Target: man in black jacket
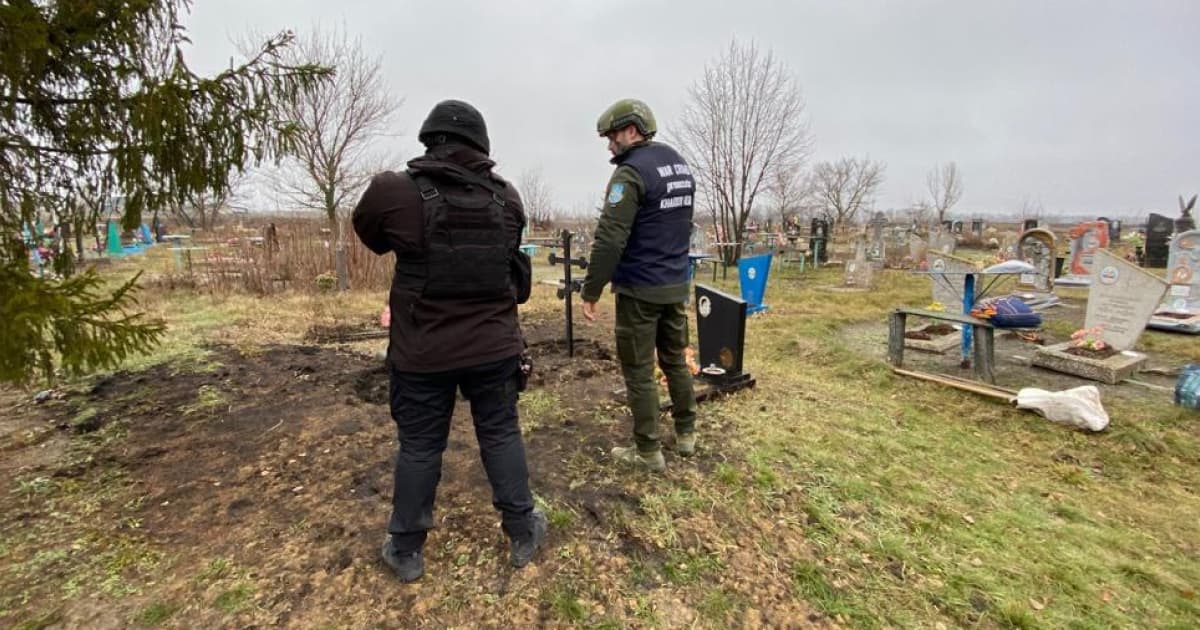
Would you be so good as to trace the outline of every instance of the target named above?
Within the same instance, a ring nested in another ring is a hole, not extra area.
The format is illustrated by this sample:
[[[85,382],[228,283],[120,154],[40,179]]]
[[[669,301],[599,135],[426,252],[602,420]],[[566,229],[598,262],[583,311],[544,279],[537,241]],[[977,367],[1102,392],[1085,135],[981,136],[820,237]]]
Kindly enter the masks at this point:
[[[418,138],[427,148],[425,155],[409,161],[407,171],[376,174],[352,214],[354,229],[364,244],[377,254],[395,253],[395,274],[389,300],[391,319],[388,353],[391,411],[401,441],[394,474],[393,510],[382,552],[385,563],[404,581],[414,581],[423,574],[422,546],[433,523],[433,507],[457,389],[469,399],[481,456],[493,490],[493,504],[502,516],[502,528],[511,540],[511,565],[521,567],[528,563],[546,535],[546,517],[534,507],[516,405],[522,375],[520,358],[524,345],[517,319],[517,306],[528,298],[531,281],[529,259],[518,249],[525,218],[516,188],[494,173],[485,121],[477,110],[465,102],[451,100],[436,104],[422,126]]]

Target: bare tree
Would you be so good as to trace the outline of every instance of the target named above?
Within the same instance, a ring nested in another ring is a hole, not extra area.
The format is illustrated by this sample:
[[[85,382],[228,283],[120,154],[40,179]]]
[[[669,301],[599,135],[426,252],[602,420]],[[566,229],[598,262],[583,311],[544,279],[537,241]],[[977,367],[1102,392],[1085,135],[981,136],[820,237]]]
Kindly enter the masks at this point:
[[[789,222],[799,219],[799,215],[803,213],[811,195],[811,190],[805,177],[802,177],[799,166],[786,169],[782,168],[775,171],[772,176],[767,189],[776,210],[780,223],[780,231],[785,231]]]
[[[171,215],[191,228],[198,228],[204,230],[211,230],[216,224],[221,212],[231,207],[232,201],[239,191],[245,177],[244,173],[231,173],[228,179],[228,186],[216,192],[206,190],[187,195],[184,202],[173,202],[169,209]]]
[[[689,98],[682,115],[682,128],[679,141],[693,168],[714,224],[725,242],[741,243],[747,220],[755,208],[755,203],[778,171],[793,171],[801,167],[811,152],[812,143],[806,115],[806,107],[799,85],[785,65],[768,50],[764,55],[754,44],[741,45],[734,39],[719,60],[705,68],[704,75],[689,88]],[[724,263],[730,264],[740,258],[741,245],[721,250]]]
[[[545,230],[551,227],[555,217],[555,210],[552,191],[544,178],[540,167],[524,170],[518,179],[518,188],[524,208],[528,225],[534,229]]]
[[[932,199],[930,206],[937,215],[939,225],[943,222],[947,213],[961,198],[963,186],[961,174],[958,172],[956,163],[952,161],[945,164],[935,166],[926,176],[927,189]]]
[[[927,226],[932,218],[934,213],[932,208],[928,202],[923,200],[910,203],[906,211],[908,220],[914,225],[919,227],[923,227]]]
[[[332,238],[336,238],[335,267],[339,290],[348,288],[345,236],[338,212],[365,187],[371,176],[389,162],[388,156],[373,150],[373,144],[378,138],[394,134],[393,117],[403,101],[392,94],[383,77],[380,56],[370,57],[363,50],[360,39],[349,37],[343,29],[318,30],[297,39],[297,44],[285,52],[292,63],[315,63],[336,68],[334,79],[292,100],[286,108],[286,114],[299,128],[292,156],[286,159],[277,182],[279,190],[294,204],[324,212]]]
[[[826,161],[815,164],[811,178],[811,185],[819,207],[836,226],[843,227],[849,222],[853,221],[859,210],[872,204],[874,194],[883,181],[885,167],[883,163],[866,158],[843,158],[835,162]]]

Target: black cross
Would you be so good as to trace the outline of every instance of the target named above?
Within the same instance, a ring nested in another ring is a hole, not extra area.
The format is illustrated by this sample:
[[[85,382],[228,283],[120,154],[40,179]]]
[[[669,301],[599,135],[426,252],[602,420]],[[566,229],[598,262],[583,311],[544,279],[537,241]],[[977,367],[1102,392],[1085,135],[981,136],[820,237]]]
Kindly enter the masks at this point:
[[[588,261],[584,258],[571,259],[571,249],[572,233],[564,229],[561,233],[563,254],[562,258],[553,253],[549,255],[549,265],[563,264],[563,278],[559,283],[556,293],[557,298],[565,300],[565,314],[566,336],[569,356],[573,357],[574,351],[573,324],[572,294],[580,292],[582,287],[582,280],[572,279],[572,266],[576,266],[582,269],[587,269]]]

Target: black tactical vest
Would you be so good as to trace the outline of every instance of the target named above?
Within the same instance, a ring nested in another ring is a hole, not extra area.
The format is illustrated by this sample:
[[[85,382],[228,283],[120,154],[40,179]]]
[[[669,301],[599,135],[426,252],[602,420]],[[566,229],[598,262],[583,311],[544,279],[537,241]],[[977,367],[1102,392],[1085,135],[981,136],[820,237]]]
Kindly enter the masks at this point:
[[[672,285],[686,283],[688,279],[688,257],[695,190],[695,181],[685,160],[672,148],[663,144],[652,142],[644,145],[636,146],[614,160],[618,164],[632,167],[644,182],[645,192],[620,261],[612,277],[612,284],[631,287]]]
[[[449,182],[440,189],[431,177],[410,170],[409,174],[418,188],[424,204],[424,229],[425,251],[424,261],[405,261],[406,273],[396,277],[423,278],[419,284],[412,282],[411,289],[419,290],[421,297],[444,299],[491,299],[512,295],[509,271],[511,253],[516,244],[507,242],[505,230],[505,201],[501,194],[503,184],[476,176],[468,183]]]

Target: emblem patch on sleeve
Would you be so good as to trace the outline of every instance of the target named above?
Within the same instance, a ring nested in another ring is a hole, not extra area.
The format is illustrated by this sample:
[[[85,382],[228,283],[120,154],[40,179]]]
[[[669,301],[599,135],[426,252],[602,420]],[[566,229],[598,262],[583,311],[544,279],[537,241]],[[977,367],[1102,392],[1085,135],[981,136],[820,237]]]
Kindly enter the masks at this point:
[[[617,204],[623,199],[625,184],[617,183],[611,185],[607,199],[609,204]]]

